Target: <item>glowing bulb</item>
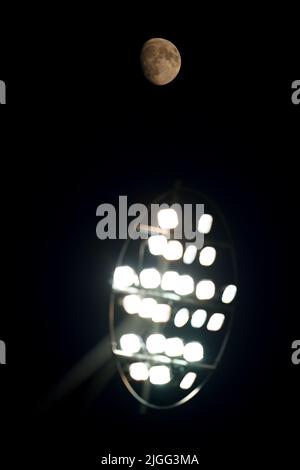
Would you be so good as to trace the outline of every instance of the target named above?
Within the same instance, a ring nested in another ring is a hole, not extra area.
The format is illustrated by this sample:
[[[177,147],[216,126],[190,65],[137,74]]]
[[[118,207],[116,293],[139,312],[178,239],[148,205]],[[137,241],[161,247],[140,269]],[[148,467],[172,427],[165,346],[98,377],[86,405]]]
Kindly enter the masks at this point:
[[[144,381],[148,379],[149,374],[147,365],[141,362],[135,362],[137,363],[132,363],[129,367],[129,371],[131,378],[137,381]]]
[[[170,372],[170,368],[165,365],[160,365],[156,366],[152,366],[149,371],[149,374],[150,382],[155,385],[163,385],[169,383],[171,379]]]
[[[174,291],[179,295],[187,295],[191,294],[194,290],[194,282],[192,277],[188,275],[180,275],[177,280]]]
[[[169,240],[164,250],[163,255],[164,256],[166,260],[172,261],[177,260],[181,258],[183,253],[183,247],[181,243],[179,241],[175,240]]]
[[[189,245],[185,250],[183,258],[183,262],[186,264],[191,264],[194,260],[196,256],[197,252],[197,247],[194,245]]]
[[[207,317],[207,313],[206,311],[202,309],[199,309],[195,311],[192,316],[191,323],[192,327],[197,328],[201,328],[205,322]]]
[[[160,334],[152,334],[147,338],[146,343],[146,347],[149,353],[154,354],[160,354],[164,352],[165,348],[165,343],[166,339],[164,335]]]
[[[196,342],[190,342],[185,345],[184,350],[183,356],[186,361],[191,362],[196,362],[202,360],[204,355],[203,347],[200,343]]]
[[[125,334],[121,336],[120,341],[120,345],[122,350],[126,353],[130,355],[130,354],[134,354],[140,351],[141,345],[141,340],[137,335],[133,334]]]
[[[196,373],[192,372],[188,372],[183,378],[180,384],[180,388],[184,390],[190,389],[193,384],[197,376]]]
[[[167,244],[167,238],[163,235],[152,235],[154,236],[150,236],[148,240],[148,244],[149,250],[152,255],[162,255],[164,252],[166,248]]]
[[[146,268],[148,269],[143,269],[140,274],[140,280],[142,287],[147,288],[153,288],[151,289],[157,288],[160,284],[161,279],[160,274],[155,268]]]
[[[120,266],[115,269],[113,279],[113,286],[115,289],[119,289],[121,290],[130,286],[135,283],[136,279],[136,275],[134,270],[129,266]]]
[[[182,340],[182,339],[175,337],[174,338],[170,338],[166,339],[165,346],[165,354],[170,357],[177,357],[182,355],[184,350],[184,344]]]
[[[182,308],[177,312],[175,316],[174,321],[175,326],[179,328],[182,327],[188,322],[189,318],[189,310],[186,308]]]
[[[130,314],[135,314],[139,312],[140,307],[141,303],[141,299],[140,296],[132,294],[133,295],[128,295],[124,297],[123,302],[123,306],[126,312]]]
[[[159,226],[163,229],[173,229],[177,227],[178,223],[178,218],[177,214],[175,210],[171,208],[167,209],[161,209],[158,213],[158,222]]]
[[[207,300],[212,298],[215,294],[215,284],[210,280],[202,280],[197,284],[196,289],[196,297],[201,300]]]
[[[226,304],[228,304],[232,302],[232,301],[235,297],[237,291],[237,287],[234,285],[228,285],[224,290],[222,296],[222,302]]]
[[[157,302],[155,299],[151,298],[143,298],[141,301],[138,314],[142,318],[152,318],[153,313]]]
[[[167,291],[170,290],[174,290],[179,275],[177,272],[173,271],[166,271],[163,275],[162,277],[161,286],[162,289]]]
[[[211,331],[216,331],[220,330],[223,324],[225,319],[225,315],[221,313],[214,313],[210,318],[207,325],[207,329]]]
[[[213,221],[213,217],[209,214],[203,214],[200,218],[198,222],[198,231],[201,233],[206,234],[210,232]]]
[[[199,261],[201,265],[206,266],[210,266],[214,263],[216,256],[216,252],[215,248],[208,246],[202,249],[199,256]]]

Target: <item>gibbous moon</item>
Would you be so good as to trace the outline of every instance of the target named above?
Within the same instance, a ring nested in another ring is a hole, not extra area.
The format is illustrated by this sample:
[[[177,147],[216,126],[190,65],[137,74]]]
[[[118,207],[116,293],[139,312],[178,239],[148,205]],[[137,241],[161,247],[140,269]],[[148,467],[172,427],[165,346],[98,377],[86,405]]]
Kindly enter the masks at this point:
[[[150,82],[156,85],[165,85],[172,81],[178,75],[181,65],[181,57],[179,51],[173,43],[165,39],[159,38],[154,38],[147,41],[144,45],[141,52],[141,57],[140,55],[142,69],[145,76]]]

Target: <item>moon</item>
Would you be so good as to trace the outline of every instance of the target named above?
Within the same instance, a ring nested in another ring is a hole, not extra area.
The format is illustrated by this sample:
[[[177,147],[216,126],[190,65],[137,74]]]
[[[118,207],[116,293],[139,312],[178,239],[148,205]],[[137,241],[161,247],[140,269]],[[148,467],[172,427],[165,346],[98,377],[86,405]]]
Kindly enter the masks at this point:
[[[150,82],[156,85],[164,85],[170,83],[178,74],[181,67],[181,57],[179,51],[173,43],[163,38],[154,38],[147,41],[143,46],[140,57],[142,69],[145,76]]]

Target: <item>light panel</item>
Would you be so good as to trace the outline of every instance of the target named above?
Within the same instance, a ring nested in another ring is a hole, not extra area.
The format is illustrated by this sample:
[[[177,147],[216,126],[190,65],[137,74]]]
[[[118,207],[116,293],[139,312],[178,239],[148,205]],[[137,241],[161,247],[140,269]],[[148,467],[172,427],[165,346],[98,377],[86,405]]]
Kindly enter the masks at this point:
[[[163,274],[161,284],[161,288],[166,291],[170,291],[175,289],[176,283],[178,279],[179,275],[176,271],[167,271]]]
[[[170,368],[165,365],[158,365],[156,366],[152,366],[149,371],[149,378],[151,383],[155,385],[163,385],[169,383],[171,379]]]
[[[183,254],[183,247],[181,243],[177,240],[169,240],[164,250],[163,255],[167,261],[173,261],[177,260],[181,258]]]
[[[182,296],[191,294],[194,290],[194,282],[193,278],[189,275],[180,275],[177,279],[175,287],[175,293]]]
[[[137,295],[132,294],[130,295],[126,295],[123,299],[123,306],[125,310],[128,314],[134,314],[138,313],[140,308],[141,302],[141,297]]]
[[[206,266],[210,266],[214,263],[216,256],[216,251],[214,247],[206,246],[201,251],[199,257],[199,261],[201,265]]]
[[[129,373],[132,379],[136,380],[137,381],[144,381],[148,379],[149,375],[148,368],[146,364],[141,362],[135,362],[137,363],[132,363],[129,367]]]
[[[224,290],[222,296],[222,302],[226,304],[228,304],[232,302],[236,295],[237,291],[237,287],[234,285],[228,285]]]
[[[130,355],[130,354],[134,354],[139,352],[141,348],[141,339],[135,334],[128,333],[130,334],[125,334],[121,336],[120,341],[120,345],[122,350],[126,353]]]
[[[186,308],[181,308],[176,314],[174,318],[174,323],[176,327],[180,328],[184,326],[189,320],[189,310]]]
[[[197,376],[196,373],[192,372],[188,372],[183,378],[180,384],[180,388],[184,390],[187,390],[191,388]]]
[[[213,221],[213,217],[209,214],[202,214],[198,222],[198,231],[201,233],[206,234],[210,232],[212,225]]]
[[[197,362],[203,359],[204,353],[203,346],[198,342],[193,341],[188,343],[184,346],[184,350],[183,355],[184,359],[189,362]]]
[[[185,250],[183,257],[183,262],[188,265],[194,262],[197,252],[197,247],[194,245],[189,245]]]
[[[159,226],[163,229],[173,229],[177,227],[178,223],[178,218],[177,214],[175,210],[171,208],[167,209],[161,209],[158,213],[158,222]]]
[[[225,319],[225,315],[221,313],[214,313],[210,318],[207,325],[207,329],[211,331],[219,331],[221,328],[223,324]]]
[[[146,347],[149,353],[152,354],[161,354],[164,352],[166,339],[164,335],[160,334],[156,333],[158,334],[153,334],[148,337],[146,341]]]
[[[136,278],[136,274],[134,270],[129,266],[120,266],[115,269],[113,279],[113,286],[115,289],[119,289],[121,290],[131,286],[135,283]]]
[[[196,289],[196,297],[200,300],[208,300],[214,297],[215,293],[215,285],[213,281],[209,280],[202,280],[197,284]]]
[[[175,337],[171,338],[167,338],[165,344],[165,352],[167,356],[172,357],[178,357],[182,355],[184,350],[184,344],[181,338]]]
[[[160,274],[158,270],[154,268],[146,268],[141,271],[140,276],[140,280],[142,287],[147,288],[155,289],[156,288],[160,285],[161,278]]]
[[[151,254],[156,256],[158,255],[162,255],[165,251],[168,240],[167,239],[164,235],[152,235],[154,236],[150,236],[148,240],[148,244],[149,250]]]
[[[201,328],[204,324],[206,320],[207,316],[207,312],[206,311],[202,309],[197,309],[193,314],[191,319],[191,323],[192,327],[197,328]]]
[[[165,323],[169,321],[171,313],[171,306],[167,304],[156,304],[153,311],[152,318],[153,322],[158,323]]]

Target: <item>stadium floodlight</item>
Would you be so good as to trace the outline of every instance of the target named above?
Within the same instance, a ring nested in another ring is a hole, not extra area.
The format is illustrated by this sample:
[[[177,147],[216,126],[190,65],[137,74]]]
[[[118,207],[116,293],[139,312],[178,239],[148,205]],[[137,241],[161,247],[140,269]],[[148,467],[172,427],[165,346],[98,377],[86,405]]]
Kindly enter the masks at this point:
[[[178,216],[175,210],[175,209],[170,208],[168,209],[161,209],[158,213],[158,223],[161,229],[175,229],[178,225],[179,221],[178,220]]]
[[[210,246],[205,246],[201,251],[199,257],[199,261],[201,265],[206,266],[210,266],[214,263],[216,256],[216,250],[215,248]]]
[[[196,297],[200,300],[208,300],[214,297],[215,293],[215,285],[213,281],[209,280],[202,280],[197,284],[196,289]]]
[[[137,381],[144,381],[148,379],[149,375],[147,364],[146,364],[142,362],[135,362],[137,363],[132,363],[129,367],[129,371],[131,378]]]
[[[228,285],[224,290],[222,296],[222,301],[223,303],[228,304],[232,302],[236,295],[237,289],[238,288],[234,285]]]
[[[191,322],[191,326],[194,328],[201,328],[204,324],[207,318],[207,314],[206,310],[202,309],[197,309],[192,315]]]
[[[208,234],[210,232],[212,225],[213,221],[213,217],[209,214],[203,214],[200,218],[198,222],[198,227],[197,227],[199,232],[204,234]]]
[[[188,372],[183,378],[181,382],[180,383],[180,388],[184,390],[187,390],[191,388],[197,376],[198,375],[194,372]]]
[[[184,359],[189,362],[195,362],[200,361],[203,359],[204,353],[203,346],[198,342],[195,341],[187,343],[184,347],[184,350],[183,355]]]
[[[169,383],[171,379],[170,370],[168,366],[164,365],[159,365],[155,366],[152,366],[149,371],[149,375],[150,381],[153,385],[163,385]]]
[[[184,326],[189,320],[189,310],[186,308],[181,308],[176,314],[174,318],[174,323],[176,327],[180,328]]]
[[[181,243],[177,240],[170,240],[165,247],[163,254],[166,260],[171,261],[179,260],[182,257],[183,253],[183,248]]]
[[[189,245],[185,250],[183,257],[183,262],[186,264],[192,264],[196,257],[197,251],[197,247],[194,245]]]
[[[166,291],[173,291],[175,288],[176,287],[179,275],[176,271],[168,271],[163,274],[161,282],[161,288]]]
[[[143,269],[140,274],[140,282],[142,286],[143,287],[148,289],[153,289],[157,288],[160,284],[161,280],[161,278],[160,274],[158,270],[154,268],[146,268],[148,269]]]
[[[161,255],[165,252],[166,248],[168,242],[166,237],[163,235],[153,235],[149,237],[148,242],[149,250],[152,255],[156,256]]]
[[[181,296],[192,294],[194,290],[194,282],[193,278],[189,275],[180,275],[177,279],[175,287],[175,293]]]
[[[225,319],[225,315],[221,313],[214,313],[210,318],[207,324],[207,329],[211,331],[219,331],[221,328],[223,324]]]
[[[230,233],[223,216],[213,203],[198,193],[184,190],[165,194],[160,201],[161,209],[155,201],[155,217],[148,218],[152,225],[140,224],[141,238],[129,239],[123,245],[113,277],[110,310],[110,327],[112,348],[122,380],[130,393],[143,404],[155,408],[169,408],[182,404],[195,396],[219,365],[231,330],[237,290],[236,261]],[[196,218],[186,224],[185,207],[194,202],[202,206],[190,211]],[[195,232],[191,238],[191,227]]]

